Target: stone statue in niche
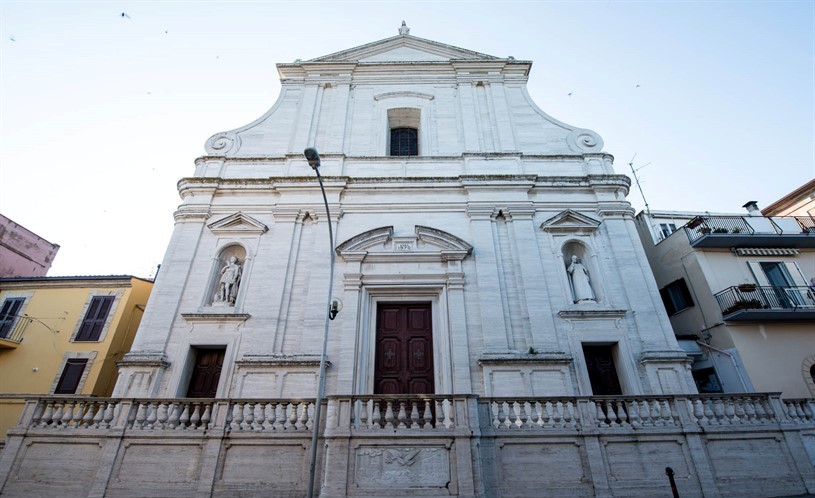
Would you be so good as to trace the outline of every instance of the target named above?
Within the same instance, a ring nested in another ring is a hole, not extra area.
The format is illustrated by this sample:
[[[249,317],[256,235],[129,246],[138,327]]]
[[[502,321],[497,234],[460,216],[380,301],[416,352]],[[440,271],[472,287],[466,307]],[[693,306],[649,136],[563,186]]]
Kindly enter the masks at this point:
[[[580,263],[576,255],[572,255],[570,264],[567,269],[571,286],[572,296],[574,303],[587,302],[595,302],[595,296],[591,286],[589,273],[585,266]]]
[[[220,278],[215,300],[216,304],[234,306],[236,299],[242,273],[242,269],[237,257],[233,256],[229,258],[227,264],[220,270]]]

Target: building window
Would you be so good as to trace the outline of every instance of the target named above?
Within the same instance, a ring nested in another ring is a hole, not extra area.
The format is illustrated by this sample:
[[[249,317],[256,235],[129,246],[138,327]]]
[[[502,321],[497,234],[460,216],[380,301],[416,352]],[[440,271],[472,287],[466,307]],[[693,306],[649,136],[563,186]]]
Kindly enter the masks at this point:
[[[91,301],[79,330],[74,340],[78,342],[81,341],[98,341],[100,337],[115,298],[115,296],[94,296]]]
[[[22,308],[25,298],[9,298],[4,301],[0,310],[0,338],[7,338],[10,334]]]
[[[390,147],[390,156],[414,156],[418,155],[418,130],[414,128],[391,128]]]
[[[88,361],[88,358],[69,358],[66,362],[63,370],[53,394],[75,394],[76,392]]]
[[[678,229],[674,223],[660,223],[660,230],[663,237],[664,238],[666,238]]]
[[[680,279],[673,282],[659,291],[662,298],[665,308],[670,317],[683,310],[695,306],[684,279]]]

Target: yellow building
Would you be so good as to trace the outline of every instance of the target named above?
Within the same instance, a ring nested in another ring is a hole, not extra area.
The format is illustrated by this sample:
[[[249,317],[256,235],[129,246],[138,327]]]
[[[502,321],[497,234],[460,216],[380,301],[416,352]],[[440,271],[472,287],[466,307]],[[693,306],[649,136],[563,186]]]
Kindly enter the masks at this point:
[[[107,396],[111,394],[117,378],[117,363],[130,348],[153,285],[152,281],[126,276],[42,277],[0,278],[0,435],[0,446],[7,430],[15,424],[27,397],[49,394]]]

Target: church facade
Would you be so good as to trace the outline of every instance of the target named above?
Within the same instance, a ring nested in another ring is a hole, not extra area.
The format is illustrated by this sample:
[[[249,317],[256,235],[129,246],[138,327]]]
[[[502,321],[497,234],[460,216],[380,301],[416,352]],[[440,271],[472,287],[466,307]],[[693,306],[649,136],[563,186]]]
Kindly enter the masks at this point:
[[[303,496],[328,295],[330,249],[336,257],[332,297],[337,313],[329,328],[325,407],[318,449],[317,488],[322,496],[651,496],[671,488],[664,469],[670,466],[684,496],[726,496],[736,473],[750,467],[757,496],[815,491],[815,415],[810,401],[765,396],[698,396],[686,354],[677,344],[635,229],[627,177],[616,173],[597,133],[561,123],[538,109],[525,88],[532,62],[491,56],[416,37],[403,25],[397,36],[311,60],[277,64],[283,88],[276,104],[253,124],[211,136],[192,176],[182,179],[174,233],[132,348],[121,363],[117,385],[110,400],[31,400],[0,461],[0,477],[9,496],[48,488],[48,480],[26,478],[47,451],[69,452],[74,461],[102,461],[77,474],[76,495]],[[309,146],[319,150],[328,208],[302,151]],[[775,457],[775,463],[748,462],[757,450]],[[80,434],[89,445],[66,445]],[[329,223],[337,244],[329,248]]]

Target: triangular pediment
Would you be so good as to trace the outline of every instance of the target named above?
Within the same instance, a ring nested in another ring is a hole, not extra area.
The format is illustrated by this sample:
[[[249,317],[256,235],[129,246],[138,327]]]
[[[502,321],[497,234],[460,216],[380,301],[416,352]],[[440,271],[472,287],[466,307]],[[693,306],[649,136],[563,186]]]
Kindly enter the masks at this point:
[[[251,217],[240,212],[231,215],[208,224],[208,228],[215,234],[261,234],[267,231],[268,227],[261,222]]]
[[[568,209],[545,221],[541,226],[544,231],[555,232],[566,232],[595,231],[601,223],[601,221],[575,211]]]
[[[426,61],[475,60],[499,60],[496,57],[409,35],[399,35],[313,59],[307,62],[394,62],[409,61],[413,62]]]

